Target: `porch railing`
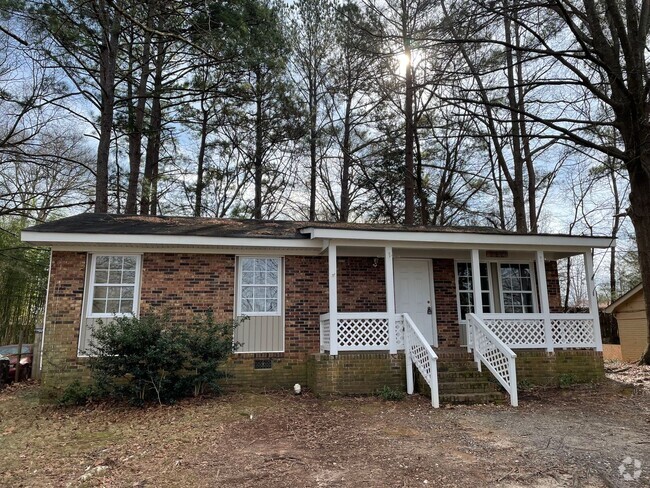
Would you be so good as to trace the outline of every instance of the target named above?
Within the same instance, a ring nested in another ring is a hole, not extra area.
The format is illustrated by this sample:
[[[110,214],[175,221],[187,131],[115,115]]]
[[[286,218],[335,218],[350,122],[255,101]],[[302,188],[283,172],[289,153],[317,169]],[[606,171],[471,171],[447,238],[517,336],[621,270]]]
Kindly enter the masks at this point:
[[[480,371],[482,362],[510,395],[512,407],[518,405],[516,369],[516,355],[496,334],[492,332],[482,320],[475,315],[471,313],[467,315],[468,333],[468,347],[473,353]]]
[[[559,348],[598,348],[596,328],[600,326],[591,314],[563,313],[565,314],[483,314],[481,318],[488,329],[494,333],[501,341],[513,349],[522,348],[545,348],[550,351]]]
[[[336,332],[338,351],[357,351],[390,350],[390,325],[389,314],[384,312],[370,313],[349,313],[337,312],[336,317]],[[320,325],[321,353],[330,350],[331,322],[329,314],[320,315]],[[402,314],[396,314],[394,322],[396,349],[401,351],[404,347]]]
[[[431,391],[432,406],[439,409],[438,373],[437,375],[437,356],[408,314],[403,314],[404,338],[404,346],[406,359],[407,391],[408,394],[413,394],[414,390],[413,365],[415,365],[429,386]]]

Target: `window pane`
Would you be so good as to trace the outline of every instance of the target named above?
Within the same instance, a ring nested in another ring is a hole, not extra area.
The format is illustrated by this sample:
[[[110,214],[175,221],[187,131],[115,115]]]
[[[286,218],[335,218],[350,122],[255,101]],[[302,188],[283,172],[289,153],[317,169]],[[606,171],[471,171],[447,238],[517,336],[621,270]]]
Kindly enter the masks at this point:
[[[484,290],[488,290],[490,289],[488,277],[482,277],[481,280],[481,289]]]
[[[96,286],[95,288],[94,286],[94,291],[93,298],[95,299],[102,298],[100,299],[106,298],[107,294],[107,288],[102,286]]]
[[[254,273],[252,272],[242,272],[242,284],[254,284],[255,282],[254,277]]]
[[[129,313],[133,312],[133,300],[122,300],[120,304],[120,312],[123,313]]]
[[[110,259],[110,269],[122,269],[123,257],[119,256],[111,256]]]
[[[124,271],[122,275],[122,283],[127,284],[135,284],[135,271]]]
[[[277,300],[272,299],[270,300],[267,299],[266,302],[266,311],[271,312],[276,312],[277,310]]]
[[[121,287],[121,298],[132,299],[134,296],[134,288],[132,287]]]
[[[97,256],[96,259],[96,269],[108,269],[109,265],[109,257],[107,256]]]
[[[241,306],[241,312],[244,313],[248,313],[253,311],[253,300],[249,298],[244,298],[246,299],[242,299]]]
[[[120,294],[121,288],[112,286],[111,287],[107,287],[107,294],[108,298],[114,299],[118,299],[120,298]]]
[[[247,286],[242,286],[242,298],[247,299],[253,298],[254,291],[253,293],[253,287]]]
[[[92,305],[92,313],[104,313],[105,311],[106,302],[104,300],[100,300],[94,299]]]
[[[108,272],[104,270],[96,270],[95,273],[95,283],[107,283],[108,276]]]
[[[247,258],[243,259],[242,260],[242,271],[254,271],[254,260]]]
[[[266,283],[269,284],[277,284],[278,282],[278,275],[277,271],[268,271],[266,274]]]
[[[107,300],[106,304],[106,313],[112,313],[110,314],[118,313],[119,311],[119,303],[120,303],[119,299],[115,300]]]
[[[277,272],[279,268],[279,260],[275,259],[271,259],[267,260],[267,271],[272,272]]]
[[[126,270],[135,270],[136,266],[136,258],[133,256],[125,256],[124,259],[123,264],[123,268]]]
[[[108,283],[115,284],[120,284],[121,282],[121,276],[122,274],[120,270],[115,270],[111,269],[109,272]]]
[[[278,290],[277,287],[268,287],[267,290],[267,295],[266,293],[267,298],[277,298],[278,294]]]

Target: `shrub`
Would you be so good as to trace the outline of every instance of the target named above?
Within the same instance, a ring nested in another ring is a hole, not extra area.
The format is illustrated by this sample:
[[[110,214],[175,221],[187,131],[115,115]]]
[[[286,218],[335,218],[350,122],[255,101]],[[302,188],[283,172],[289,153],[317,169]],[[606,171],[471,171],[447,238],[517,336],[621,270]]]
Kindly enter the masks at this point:
[[[567,374],[561,374],[559,377],[559,386],[562,388],[566,388],[578,382],[576,376],[570,373],[565,373]]]
[[[95,389],[90,385],[83,385],[79,380],[75,380],[66,387],[61,397],[59,398],[58,403],[63,406],[74,406],[83,405],[89,402],[95,396]]]
[[[222,376],[217,368],[235,349],[232,338],[235,322],[216,324],[210,313],[204,320],[197,320],[191,325],[178,324],[171,321],[168,315],[151,314],[140,318],[128,316],[115,318],[106,323],[100,323],[94,332],[89,351],[91,371],[97,387],[113,397],[125,398],[139,405],[154,398],[160,404],[170,402],[181,396],[203,393],[207,386],[217,389],[217,380]]]
[[[404,392],[400,391],[401,390],[394,389],[386,385],[384,385],[381,389],[377,390],[376,395],[384,400],[389,401],[399,401],[404,400],[405,396]]]

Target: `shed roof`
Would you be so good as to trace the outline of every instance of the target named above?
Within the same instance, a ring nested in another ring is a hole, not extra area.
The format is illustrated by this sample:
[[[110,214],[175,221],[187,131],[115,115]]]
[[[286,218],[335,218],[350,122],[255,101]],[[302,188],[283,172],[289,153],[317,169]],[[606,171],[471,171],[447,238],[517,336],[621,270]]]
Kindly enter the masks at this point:
[[[628,292],[621,296],[607,307],[605,310],[606,313],[614,313],[617,309],[628,301],[632,298],[638,293],[643,290],[642,283],[639,284],[632,288]]]

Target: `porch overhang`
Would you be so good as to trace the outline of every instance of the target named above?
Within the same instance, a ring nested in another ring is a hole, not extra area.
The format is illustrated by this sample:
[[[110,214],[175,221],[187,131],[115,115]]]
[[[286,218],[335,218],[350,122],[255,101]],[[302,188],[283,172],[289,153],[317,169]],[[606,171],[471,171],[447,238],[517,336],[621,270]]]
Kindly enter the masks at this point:
[[[486,231],[478,232],[464,232],[456,231],[442,232],[405,229],[396,231],[344,229],[321,227],[306,227],[299,231],[313,240],[323,241],[325,248],[328,242],[336,242],[339,247],[358,247],[381,248],[390,247],[406,249],[428,249],[469,250],[473,249],[492,250],[533,251],[542,250],[554,254],[553,258],[557,259],[583,253],[595,248],[608,248],[614,246],[616,239],[606,236],[579,236],[540,234],[517,234],[496,231],[492,233]]]

